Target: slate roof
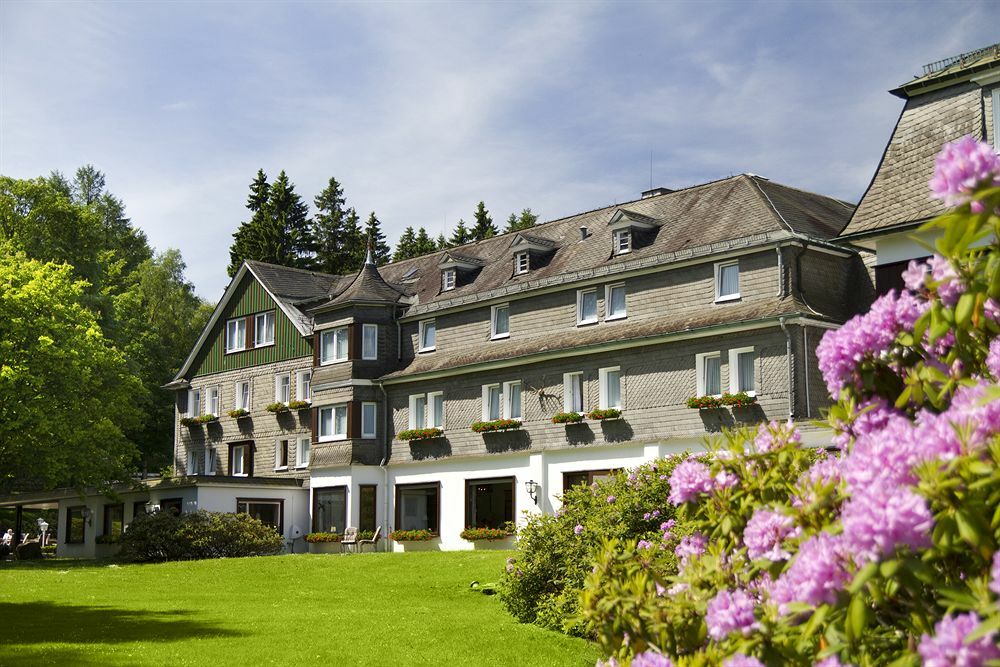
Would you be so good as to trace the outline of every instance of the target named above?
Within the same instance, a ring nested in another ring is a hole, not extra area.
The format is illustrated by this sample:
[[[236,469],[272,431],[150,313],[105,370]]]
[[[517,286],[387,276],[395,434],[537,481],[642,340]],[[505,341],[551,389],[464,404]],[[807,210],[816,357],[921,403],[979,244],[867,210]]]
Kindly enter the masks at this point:
[[[948,85],[957,79],[963,79],[970,75],[990,69],[1000,64],[1000,43],[989,46],[942,60],[924,66],[924,73],[890,91],[894,95],[905,98],[913,96],[932,88]]]
[[[562,333],[548,332],[532,337],[494,341],[490,345],[461,349],[449,354],[441,350],[425,355],[418,355],[402,369],[386,375],[384,379],[445,371],[475,364],[513,360],[570,349],[578,349],[618,342],[633,341],[672,334],[681,334],[724,325],[736,325],[764,320],[774,320],[782,316],[806,315],[812,318],[834,322],[840,321],[820,313],[794,298],[786,297],[761,301],[706,308],[695,313],[680,316],[668,313],[659,318],[634,321],[624,320],[613,325],[583,329],[571,328]]]
[[[366,263],[350,285],[330,301],[330,305],[335,305],[360,302],[367,303],[397,303],[402,295],[401,291],[387,284],[374,264]]]

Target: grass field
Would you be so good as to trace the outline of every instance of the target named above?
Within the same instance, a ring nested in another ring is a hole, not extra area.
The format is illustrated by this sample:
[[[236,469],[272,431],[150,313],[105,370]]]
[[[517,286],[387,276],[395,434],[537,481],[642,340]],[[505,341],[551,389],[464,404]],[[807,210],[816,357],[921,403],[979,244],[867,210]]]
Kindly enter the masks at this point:
[[[140,565],[56,561],[0,565],[0,665],[60,664],[65,665],[231,665],[286,664],[375,665],[594,665],[598,653],[590,643],[514,622],[495,597],[469,591],[470,581],[494,582],[507,554],[502,551],[398,554],[304,555]]]

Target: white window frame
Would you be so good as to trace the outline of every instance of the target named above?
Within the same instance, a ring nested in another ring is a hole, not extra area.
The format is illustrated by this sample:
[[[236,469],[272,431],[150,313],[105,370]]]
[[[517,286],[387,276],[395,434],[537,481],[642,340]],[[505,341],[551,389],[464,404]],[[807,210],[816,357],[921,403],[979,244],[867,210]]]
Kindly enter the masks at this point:
[[[362,324],[362,360],[378,360],[378,324]],[[367,332],[374,331],[374,336],[373,349],[369,349],[367,344],[368,338]]]
[[[714,264],[714,290],[716,303],[741,299],[740,288],[740,279],[739,260],[730,260],[732,261],[718,262]],[[737,270],[737,290],[734,294],[726,295],[721,295],[721,277],[722,269],[731,266],[736,266]]]
[[[202,456],[200,453],[194,450],[190,450],[188,453],[187,469],[186,474],[189,476],[195,476],[199,475],[199,462]]]
[[[216,475],[216,459],[217,453],[215,447],[206,447],[204,454],[205,457],[203,470],[205,475],[213,476]]]
[[[310,461],[311,440],[309,436],[300,436],[296,442],[296,468],[301,468],[308,467]]]
[[[286,405],[291,401],[291,394],[292,390],[290,373],[280,373],[275,375],[275,385],[274,402],[278,403],[282,403]],[[283,400],[280,392],[282,385],[282,380],[287,380],[287,400]]]
[[[262,347],[271,346],[275,344],[275,332],[276,326],[275,311],[271,310],[255,314],[254,319],[254,347]],[[258,323],[262,318],[265,322],[265,331],[268,317],[271,319],[271,337],[269,341],[265,342],[261,342],[258,336]]]
[[[348,329],[345,325],[328,330],[322,331],[320,337],[320,365],[326,365],[348,361],[350,355]],[[324,358],[326,347],[325,340],[327,336],[333,336],[333,358]],[[338,337],[342,335],[346,342],[344,348],[344,353],[343,357],[337,357],[338,341]]]
[[[377,403],[373,402],[362,402],[361,407],[361,439],[375,439],[376,437],[378,416],[377,413]],[[372,431],[365,431],[365,411],[370,409],[372,413]]]
[[[320,442],[343,440],[347,440],[347,412],[348,408],[347,404],[332,404],[323,406],[319,408],[317,441]],[[330,411],[330,421],[332,432],[326,435],[322,434],[323,414],[326,411]],[[337,433],[336,429],[337,421],[337,410],[344,410],[344,429],[343,433]]]
[[[283,471],[288,470],[289,466],[291,441],[286,438],[284,439],[279,439],[275,441],[275,452],[274,471]],[[281,466],[280,457],[282,443],[285,443],[285,464]]]
[[[240,461],[241,467],[247,456],[246,452],[248,451],[249,445],[244,444],[233,446],[230,451],[231,476],[238,477],[249,477],[249,472],[245,469],[241,469],[241,472],[236,472],[236,461]],[[238,451],[245,453],[238,457],[236,455]]]
[[[739,367],[738,358],[741,353],[755,353],[755,349],[752,345],[747,347],[737,348],[729,350],[729,367],[730,393],[739,393]],[[755,387],[758,386],[758,379],[756,369],[756,355],[754,358],[754,381]],[[756,396],[757,392],[756,389],[746,392],[751,396]]]
[[[501,418],[504,412],[503,399],[503,391],[500,383],[493,383],[482,386],[482,417],[483,421],[490,421]],[[489,410],[489,400],[490,390],[494,388],[498,390],[499,396],[499,401],[497,415],[495,418],[490,415]]]
[[[453,268],[442,269],[442,292],[454,290],[457,284],[457,270]]]
[[[514,275],[524,275],[530,272],[530,255],[528,251],[519,251],[514,254]]]
[[[585,410],[585,401],[583,377],[583,373],[579,371],[575,372],[564,373],[563,377],[564,399],[564,412],[571,413],[582,414]],[[580,410],[575,410],[573,404],[573,393],[572,389],[574,377],[578,379],[580,384]]]
[[[238,352],[247,349],[246,343],[247,339],[246,322],[246,318],[240,317],[228,319],[226,323],[225,342],[225,350],[226,354]],[[243,338],[241,347],[232,346],[237,336],[231,334],[230,329],[231,325],[236,325],[237,333],[240,327],[240,323],[242,323]]]
[[[236,381],[234,385],[234,409],[244,409],[250,411],[252,403],[252,383],[250,379]],[[242,404],[241,399],[242,394],[241,387],[244,383],[247,387],[247,398],[245,406]]]
[[[418,352],[431,352],[436,350],[436,322],[434,318],[419,321],[418,332]],[[434,336],[434,344],[430,346],[424,346],[425,328],[429,325],[433,325],[435,333]]]
[[[501,411],[504,419],[513,419],[518,421],[522,421],[524,412],[523,387],[522,381],[517,380],[515,381],[508,381],[503,383],[503,389],[501,397]],[[512,404],[512,388],[516,386],[520,388],[520,395],[519,416],[512,416],[512,412],[511,408]]]
[[[706,353],[700,353],[695,355],[696,363],[696,396],[702,396],[706,395],[705,371],[705,360],[708,358],[718,357],[720,360],[720,393],[722,388],[721,375],[721,352],[708,352]],[[722,393],[714,395],[719,397]]]
[[[296,372],[296,399],[302,401],[311,402],[312,398],[311,393],[311,370],[304,370]]]
[[[222,404],[221,393],[221,388],[218,386],[214,386],[206,388],[206,414],[210,414],[218,417],[221,413]]]
[[[491,340],[505,339],[510,337],[510,310],[509,303],[505,303],[501,304],[498,304],[491,307]],[[503,308],[507,309],[507,332],[497,333],[497,311]]]
[[[622,409],[624,401],[623,399],[624,395],[620,365],[613,367],[608,367],[599,369],[599,409]],[[617,372],[619,380],[619,405],[610,405],[608,399],[608,375],[612,372]]]
[[[632,231],[630,228],[614,230],[614,255],[621,255],[630,253],[632,249]]]
[[[624,282],[606,286],[605,293],[605,321],[610,321],[627,318],[627,295],[626,286]],[[612,291],[620,288],[625,294],[625,311],[620,314],[611,315]]]
[[[599,320],[599,306],[597,296],[597,287],[577,290],[577,309],[576,326],[582,326],[596,324]],[[594,315],[592,319],[583,319],[583,304],[584,294],[593,293],[595,306],[594,309]]]
[[[201,388],[193,388],[188,390],[188,406],[187,413],[188,417],[196,417],[201,416]]]
[[[445,426],[445,409],[443,395],[443,391],[437,391],[433,392],[429,392],[426,397],[425,413],[427,428],[439,428],[444,430]],[[442,406],[441,413],[441,421],[440,425],[434,423],[434,399],[440,397]]]
[[[427,394],[414,394],[409,396],[408,403],[409,412],[408,417],[408,429],[416,429],[425,428],[428,421],[428,405]],[[418,423],[416,416],[416,407],[419,400],[424,400],[424,418]]]

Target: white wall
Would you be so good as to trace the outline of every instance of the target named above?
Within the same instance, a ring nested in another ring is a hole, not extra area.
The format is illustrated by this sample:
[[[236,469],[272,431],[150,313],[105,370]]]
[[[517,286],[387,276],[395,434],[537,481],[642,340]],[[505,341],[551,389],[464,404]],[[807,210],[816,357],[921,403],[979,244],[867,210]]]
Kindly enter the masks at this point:
[[[928,256],[932,252],[920,243],[925,243],[933,247],[934,241],[942,235],[939,231],[921,232],[911,231],[888,235],[876,238],[876,265],[882,265]],[[974,243],[974,247],[983,247],[992,242],[992,236]]]
[[[197,492],[195,509],[199,509],[213,512],[237,512],[237,499],[256,499],[283,500],[283,535],[287,541],[294,541],[294,551],[305,551],[304,542],[301,538],[309,531],[309,519],[310,515],[309,494],[308,489],[259,486],[240,485],[207,485],[196,487]],[[184,511],[188,511],[187,503]]]

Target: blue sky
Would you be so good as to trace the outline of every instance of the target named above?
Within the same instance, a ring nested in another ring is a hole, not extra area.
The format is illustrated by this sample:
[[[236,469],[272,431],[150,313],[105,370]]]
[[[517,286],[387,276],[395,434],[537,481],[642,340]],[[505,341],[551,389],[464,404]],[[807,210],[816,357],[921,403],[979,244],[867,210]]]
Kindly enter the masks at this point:
[[[918,74],[923,64],[1000,40],[1000,4],[993,2],[931,3],[465,3],[73,3],[7,1],[0,4],[0,174],[28,178],[92,163],[106,173],[110,189],[125,200],[130,215],[157,248],[179,247],[200,295],[216,300],[225,286],[230,236],[246,215],[247,186],[258,167],[274,176],[283,168],[309,202],[332,175],[344,184],[348,202],[364,215],[375,209],[392,242],[407,225],[446,233],[483,198],[497,223],[528,205],[546,220],[635,198],[649,186],[652,151],[654,185],[678,188],[744,171],[856,202],[871,177],[903,103],[885,91]]]

